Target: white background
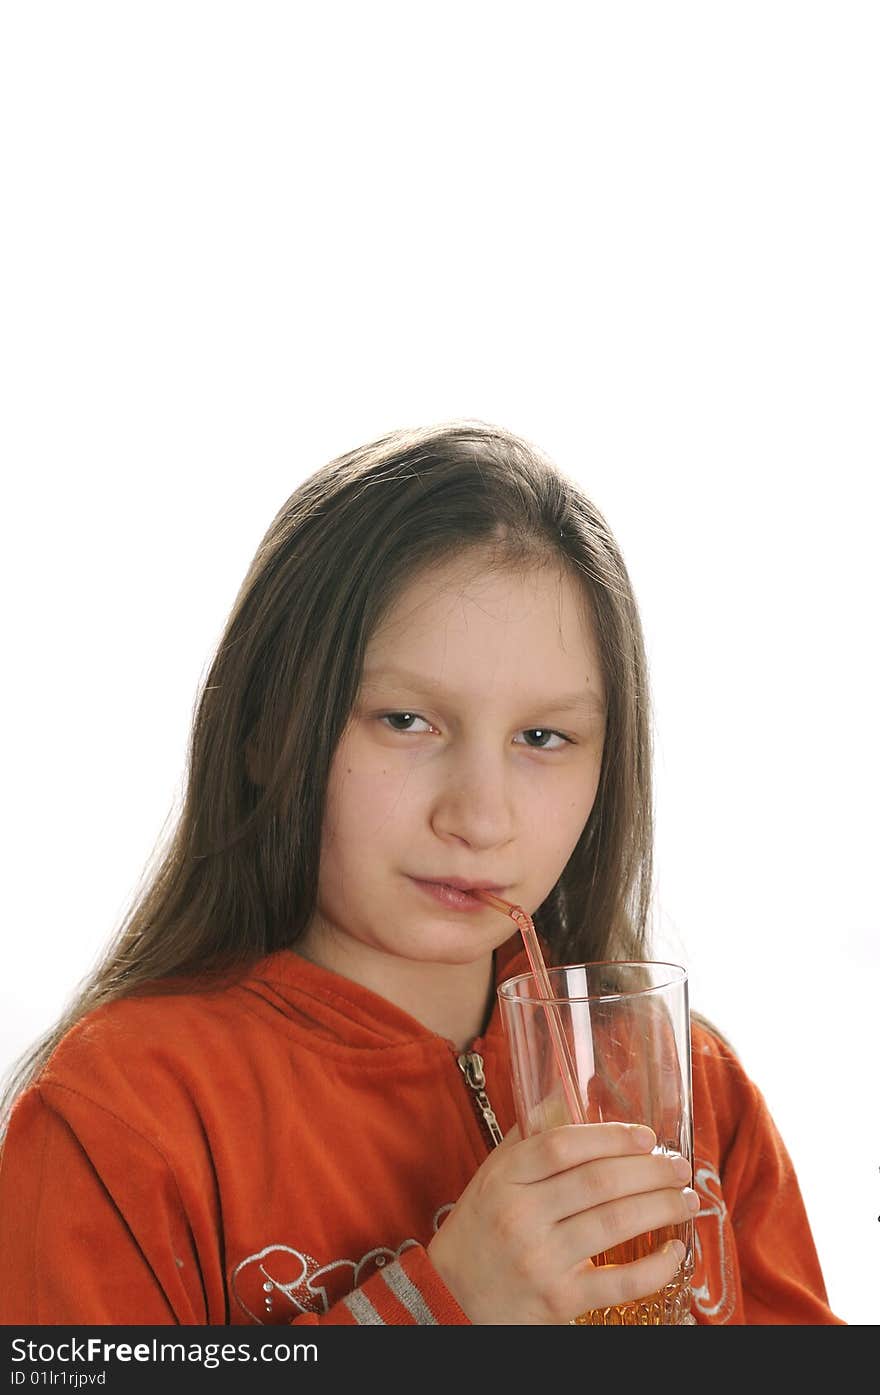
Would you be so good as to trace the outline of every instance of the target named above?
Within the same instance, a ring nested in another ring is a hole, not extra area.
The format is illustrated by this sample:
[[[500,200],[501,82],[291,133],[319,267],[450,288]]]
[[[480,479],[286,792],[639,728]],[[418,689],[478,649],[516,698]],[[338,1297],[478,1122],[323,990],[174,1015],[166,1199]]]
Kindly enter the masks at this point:
[[[398,426],[477,416],[530,436],[575,476],[605,514],[623,549],[642,610],[652,670],[657,744],[657,950],[690,965],[693,1001],[732,1038],[767,1099],[797,1167],[833,1307],[852,1324],[880,1322],[877,940],[877,742],[878,180],[880,17],[874,3],[511,4],[82,3],[4,5],[0,51],[5,670],[4,912],[0,1063],[4,1067],[52,1021],[115,929],[178,792],[195,692],[259,538],[295,486],[328,458]]]

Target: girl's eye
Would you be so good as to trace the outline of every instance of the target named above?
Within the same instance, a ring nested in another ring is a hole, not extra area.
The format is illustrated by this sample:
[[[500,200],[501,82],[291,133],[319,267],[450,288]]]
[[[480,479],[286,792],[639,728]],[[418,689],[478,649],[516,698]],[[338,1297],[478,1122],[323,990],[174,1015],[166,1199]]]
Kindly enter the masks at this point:
[[[564,744],[571,744],[570,739],[553,730],[544,728],[523,729],[527,735],[533,735],[539,737],[544,744],[548,738],[555,737],[560,744],[553,746],[542,744],[531,745],[529,749],[550,751],[562,749]],[[384,714],[379,718],[384,722],[392,722],[399,718],[406,722],[421,721],[430,726],[427,720],[411,712],[395,712]],[[391,730],[404,733],[413,729],[408,726],[391,726]]]
[[[420,720],[425,721],[426,719],[420,718],[415,714],[408,712],[396,712],[382,715],[380,718],[383,722],[392,720],[398,718],[402,718],[406,721]],[[391,729],[395,731],[407,731],[412,729],[408,727],[407,728],[393,726]]]
[[[526,734],[540,737],[542,741],[548,738],[556,738],[560,744],[555,746],[551,746],[543,744],[530,747],[530,749],[547,750],[561,750],[565,744],[572,744],[570,739],[553,730],[544,728],[535,728],[531,729],[525,729]]]

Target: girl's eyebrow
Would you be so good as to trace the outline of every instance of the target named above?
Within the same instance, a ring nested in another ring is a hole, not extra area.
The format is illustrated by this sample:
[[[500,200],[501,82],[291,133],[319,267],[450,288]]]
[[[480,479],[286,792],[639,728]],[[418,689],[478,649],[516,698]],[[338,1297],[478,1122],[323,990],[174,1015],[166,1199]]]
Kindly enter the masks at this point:
[[[393,665],[386,667],[379,667],[364,671],[362,678],[362,686],[368,688],[376,685],[378,681],[391,679],[404,685],[411,692],[433,697],[444,696],[448,698],[455,695],[446,692],[440,682]],[[606,704],[594,690],[583,690],[579,692],[553,697],[537,697],[532,705],[546,710],[561,711],[606,712]]]

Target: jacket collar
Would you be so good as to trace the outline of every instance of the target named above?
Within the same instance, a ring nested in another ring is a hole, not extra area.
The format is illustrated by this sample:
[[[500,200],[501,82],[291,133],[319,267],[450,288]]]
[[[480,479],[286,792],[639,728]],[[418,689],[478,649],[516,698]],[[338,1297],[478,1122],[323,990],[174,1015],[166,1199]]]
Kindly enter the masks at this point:
[[[252,966],[242,986],[256,993],[311,1036],[317,1034],[326,1042],[353,1047],[384,1049],[393,1045],[401,1046],[418,1042],[435,1042],[441,1038],[411,1015],[372,990],[334,971],[309,961],[290,948],[274,952]],[[518,929],[496,949],[494,959],[496,988],[504,980],[529,970],[529,962]],[[497,996],[484,1032],[473,1044],[497,1038],[502,1032]],[[546,958],[549,948],[541,942]]]

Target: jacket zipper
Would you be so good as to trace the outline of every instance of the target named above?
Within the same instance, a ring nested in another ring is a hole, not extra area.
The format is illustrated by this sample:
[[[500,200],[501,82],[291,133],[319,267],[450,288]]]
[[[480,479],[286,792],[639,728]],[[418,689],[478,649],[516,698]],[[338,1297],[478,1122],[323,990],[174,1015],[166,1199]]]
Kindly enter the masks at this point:
[[[485,1089],[485,1079],[483,1058],[479,1053],[471,1051],[459,1054],[457,1058],[458,1064],[473,1094],[485,1124],[495,1146],[499,1145],[504,1139]]]

